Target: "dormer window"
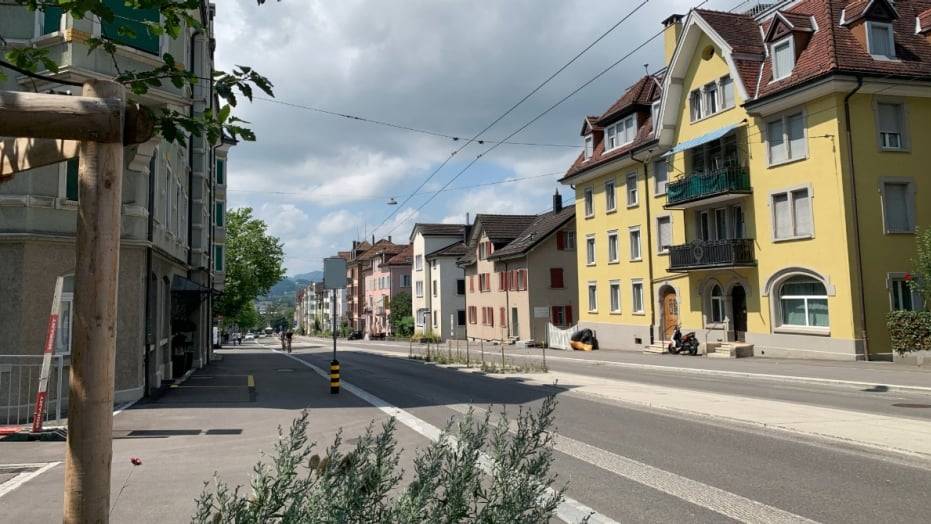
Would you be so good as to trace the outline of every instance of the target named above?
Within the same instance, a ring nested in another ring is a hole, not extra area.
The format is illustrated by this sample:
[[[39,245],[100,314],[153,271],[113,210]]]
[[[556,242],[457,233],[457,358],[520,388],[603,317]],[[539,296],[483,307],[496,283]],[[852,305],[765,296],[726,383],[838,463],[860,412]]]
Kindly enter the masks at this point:
[[[592,135],[590,134],[584,138],[584,151],[583,155],[584,160],[588,160],[592,157],[593,153],[593,144],[594,140]]]
[[[889,23],[866,21],[867,43],[869,52],[873,57],[889,59],[895,58],[894,35],[893,26]]]
[[[779,80],[788,77],[791,73],[795,64],[795,55],[793,39],[789,37],[773,44],[771,48],[771,54],[773,69],[773,80]]]
[[[622,120],[605,128],[605,150],[606,152],[611,150],[633,142],[636,135],[635,115],[630,115]]]
[[[651,117],[653,124],[654,129],[659,127],[658,121],[661,104],[661,100],[657,100],[652,103],[651,110]]]

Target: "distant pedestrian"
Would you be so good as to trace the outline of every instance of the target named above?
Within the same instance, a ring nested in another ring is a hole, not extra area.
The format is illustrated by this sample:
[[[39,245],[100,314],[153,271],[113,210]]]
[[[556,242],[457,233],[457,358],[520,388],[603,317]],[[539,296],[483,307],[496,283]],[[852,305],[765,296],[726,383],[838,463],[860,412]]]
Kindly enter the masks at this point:
[[[287,349],[288,353],[291,353],[292,349],[292,343],[293,333],[292,329],[289,328],[286,333],[285,335],[287,342]]]

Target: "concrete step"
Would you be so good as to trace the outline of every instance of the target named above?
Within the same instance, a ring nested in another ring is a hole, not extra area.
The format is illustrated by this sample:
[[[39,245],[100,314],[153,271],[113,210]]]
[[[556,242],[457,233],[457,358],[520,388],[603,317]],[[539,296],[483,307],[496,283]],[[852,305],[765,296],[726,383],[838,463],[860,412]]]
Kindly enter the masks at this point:
[[[740,343],[734,342],[729,342],[727,343],[722,343],[708,348],[708,352],[706,356],[710,358],[736,358],[753,357],[753,344]]]
[[[646,354],[666,353],[667,351],[665,345],[659,343],[655,343],[645,347],[642,352]]]

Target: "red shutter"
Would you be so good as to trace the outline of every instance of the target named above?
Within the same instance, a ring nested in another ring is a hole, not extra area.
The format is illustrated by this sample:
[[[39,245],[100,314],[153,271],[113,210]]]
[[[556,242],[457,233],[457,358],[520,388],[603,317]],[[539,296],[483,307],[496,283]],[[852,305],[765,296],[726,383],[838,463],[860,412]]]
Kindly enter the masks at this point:
[[[511,275],[510,290],[517,290],[518,286],[517,271],[513,269],[510,273]]]
[[[486,291],[490,291],[491,289],[490,281],[491,281],[490,277],[491,273],[486,273],[485,276],[485,283],[484,290]]]
[[[566,325],[570,327],[573,323],[572,310],[572,306],[570,305],[566,305],[565,308]]]
[[[506,288],[506,280],[505,273],[503,272],[498,272],[499,282],[499,290],[503,292]]]
[[[556,246],[557,250],[565,250],[565,233],[562,231],[558,231],[556,234]]]
[[[488,243],[487,254],[490,255],[494,252],[494,246],[492,242],[490,240]]]
[[[563,272],[562,268],[551,268],[550,270],[551,288],[564,288]]]
[[[493,306],[488,308],[489,326],[494,326],[494,310]]]
[[[557,309],[561,306],[551,306],[551,323],[554,325],[559,326],[558,322]]]

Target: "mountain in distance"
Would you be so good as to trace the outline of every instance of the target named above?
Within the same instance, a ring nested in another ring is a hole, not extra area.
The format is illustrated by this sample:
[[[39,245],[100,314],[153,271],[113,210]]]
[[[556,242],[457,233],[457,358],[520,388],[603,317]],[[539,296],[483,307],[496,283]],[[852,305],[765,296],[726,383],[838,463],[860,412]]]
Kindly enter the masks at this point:
[[[322,281],[323,277],[323,271],[312,271],[295,275],[290,278],[296,281],[314,282],[318,282]]]

